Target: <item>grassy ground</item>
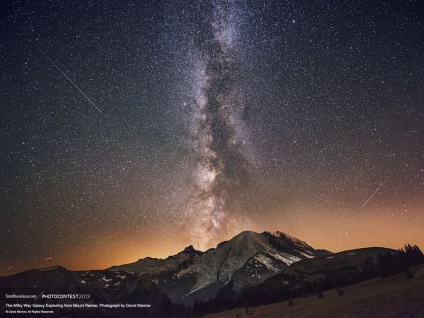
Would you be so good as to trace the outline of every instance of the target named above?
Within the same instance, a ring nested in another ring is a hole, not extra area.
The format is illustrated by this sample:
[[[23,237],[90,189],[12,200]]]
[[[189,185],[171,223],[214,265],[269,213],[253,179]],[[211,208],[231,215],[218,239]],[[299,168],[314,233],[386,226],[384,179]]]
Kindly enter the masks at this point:
[[[315,296],[301,299],[295,299],[293,307],[289,307],[287,301],[279,303],[250,308],[251,315],[247,316],[245,308],[241,308],[205,316],[209,318],[223,318],[248,317],[278,318],[287,317],[356,317],[360,318],[365,317],[420,317],[424,317],[424,265],[412,268],[411,272],[415,274],[415,278],[409,280],[404,273],[382,279],[378,278],[344,288],[345,295],[339,297],[335,289],[324,292],[324,298],[319,299]]]

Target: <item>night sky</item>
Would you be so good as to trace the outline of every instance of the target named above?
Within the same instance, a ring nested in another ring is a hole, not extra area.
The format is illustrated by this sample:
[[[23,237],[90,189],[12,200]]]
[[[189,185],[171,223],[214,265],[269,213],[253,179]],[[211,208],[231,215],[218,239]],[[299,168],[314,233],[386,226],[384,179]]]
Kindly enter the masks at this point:
[[[131,262],[147,256],[168,257],[191,244],[204,251],[244,230],[281,231],[304,240],[314,247],[335,251],[372,246],[399,248],[408,242],[424,248],[424,7],[420,1],[257,1],[253,0],[155,1],[11,1],[0,4],[0,275],[59,264],[70,269],[93,269]]]

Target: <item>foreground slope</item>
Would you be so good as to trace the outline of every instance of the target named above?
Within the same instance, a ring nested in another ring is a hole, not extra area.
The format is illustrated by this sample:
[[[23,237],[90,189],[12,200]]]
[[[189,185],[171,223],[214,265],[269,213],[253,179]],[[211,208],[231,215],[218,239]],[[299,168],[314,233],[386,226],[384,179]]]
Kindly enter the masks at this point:
[[[295,299],[293,306],[289,307],[287,301],[273,304],[249,308],[250,315],[247,317],[267,318],[294,317],[298,318],[303,317],[401,317],[424,317],[424,264],[411,268],[411,271],[415,277],[409,280],[404,273],[382,279],[378,278],[374,279],[344,288],[344,295],[339,297],[335,289],[323,293],[324,297],[320,300],[316,296],[312,296],[305,298]],[[239,308],[233,310],[204,316],[210,318],[234,318],[237,314],[240,317],[246,317],[246,308]]]

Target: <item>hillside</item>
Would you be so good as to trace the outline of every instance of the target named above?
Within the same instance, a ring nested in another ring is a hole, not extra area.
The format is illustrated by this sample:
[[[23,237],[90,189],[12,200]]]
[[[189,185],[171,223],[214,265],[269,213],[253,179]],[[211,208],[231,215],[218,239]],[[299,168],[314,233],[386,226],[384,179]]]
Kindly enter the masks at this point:
[[[408,279],[404,273],[388,277],[383,279],[379,278],[374,279],[344,288],[344,295],[339,297],[335,289],[324,292],[324,298],[319,299],[315,296],[294,300],[294,305],[290,308],[287,301],[268,305],[251,308],[248,310],[252,313],[248,317],[256,318],[307,317],[407,317],[424,317],[424,265],[420,265],[415,267],[411,268],[411,272],[416,276],[412,279]],[[246,308],[240,308],[232,310],[204,316],[210,318],[223,318],[246,317]]]

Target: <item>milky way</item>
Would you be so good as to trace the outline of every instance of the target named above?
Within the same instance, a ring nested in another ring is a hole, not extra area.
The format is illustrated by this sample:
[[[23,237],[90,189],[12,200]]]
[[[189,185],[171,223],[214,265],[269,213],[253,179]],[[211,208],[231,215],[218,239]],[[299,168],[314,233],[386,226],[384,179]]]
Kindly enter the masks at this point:
[[[194,40],[200,61],[195,73],[200,74],[195,89],[195,105],[193,113],[195,123],[193,132],[194,140],[194,149],[198,164],[195,168],[195,180],[196,188],[189,212],[190,222],[193,226],[191,230],[196,243],[202,248],[208,247],[210,240],[226,234],[235,226],[234,209],[235,194],[238,190],[247,186],[249,177],[249,163],[242,146],[245,141],[240,136],[239,115],[244,106],[240,97],[241,91],[239,87],[239,75],[236,55],[234,51],[235,15],[235,8],[228,1],[217,1],[212,4],[210,15],[204,15],[209,10],[202,10],[203,13],[198,21],[201,25],[195,25],[201,32],[195,34]]]

